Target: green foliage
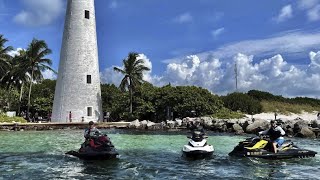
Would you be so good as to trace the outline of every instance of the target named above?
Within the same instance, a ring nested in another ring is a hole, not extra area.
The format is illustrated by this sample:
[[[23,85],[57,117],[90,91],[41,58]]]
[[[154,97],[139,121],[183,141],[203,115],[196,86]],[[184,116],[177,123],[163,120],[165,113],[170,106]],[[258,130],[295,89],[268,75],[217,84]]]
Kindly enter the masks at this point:
[[[102,106],[103,111],[105,112],[109,112],[110,114],[110,120],[120,120],[125,118],[124,112],[128,112],[129,101],[128,100],[129,98],[128,93],[124,92],[122,92],[113,84],[102,84],[101,87]]]
[[[262,111],[262,107],[259,101],[246,94],[242,93],[235,92],[235,93],[228,94],[228,95],[222,98],[225,106],[226,107],[233,111],[240,111],[244,113],[250,114],[254,114],[261,113]]]
[[[127,58],[123,60],[123,64],[124,68],[123,69],[117,68],[119,67],[114,67],[114,70],[123,74],[124,76],[121,82],[119,87],[122,92],[124,92],[129,89],[130,105],[130,109],[129,111],[132,115],[133,109],[133,94],[136,88],[141,85],[144,81],[143,78],[143,74],[145,71],[149,71],[150,69],[144,65],[144,61],[143,59],[139,59],[139,54],[134,52],[130,52],[132,53],[129,53]]]
[[[296,104],[288,103],[273,101],[262,101],[261,103],[263,108],[263,112],[277,112],[281,114],[287,114],[294,113],[298,114],[304,112],[302,111],[308,112],[319,111],[320,107],[318,106],[313,106],[305,104]]]
[[[245,117],[245,115],[240,112],[236,112],[232,111],[229,109],[226,108],[222,108],[220,109],[215,113],[212,115],[212,117],[220,119],[239,119]]]
[[[12,88],[7,89],[3,88],[0,87],[0,110],[12,111],[16,110],[16,109],[18,106],[19,97],[19,93],[16,89]]]
[[[25,123],[27,122],[24,118],[20,117],[9,117],[5,115],[1,114],[0,115],[0,123],[10,123],[14,122]]]
[[[199,87],[191,86],[182,86],[172,87],[169,85],[163,87],[159,89],[156,94],[155,103],[157,118],[162,119],[167,119],[171,112],[173,113],[173,117],[183,118],[184,117],[202,116],[212,114],[218,110],[218,109],[222,108],[223,104],[219,97],[210,93],[208,90]]]
[[[277,96],[272,94],[268,92],[266,92],[255,90],[249,90],[247,94],[255,99],[259,100],[260,101],[264,100],[273,101],[277,101],[284,102],[285,100],[285,98],[281,96]]]
[[[304,97],[286,98],[281,96],[277,96],[270,93],[256,90],[250,90],[247,94],[255,99],[259,100],[260,101],[280,102],[287,103],[285,104],[302,105],[307,105],[311,106],[320,107],[320,100],[312,98]]]
[[[212,94],[207,90],[199,87],[191,86],[177,86],[179,87],[165,86],[160,88],[156,87],[149,83],[144,83],[137,87],[134,93],[133,106],[133,114],[127,113],[128,101],[128,92],[122,92],[113,85],[102,85],[102,90],[103,110],[110,112],[113,119],[119,119],[130,120],[138,118],[139,119],[148,119],[157,122],[170,118],[172,112],[174,118],[178,117],[181,118],[185,117],[211,115],[221,108],[222,108],[223,104],[221,100],[218,96]]]
[[[132,118],[148,119],[152,119],[156,118],[154,116],[156,111],[154,105],[156,92],[158,88],[149,83],[143,83],[135,90],[134,97],[134,101],[133,108],[134,106],[133,116]]]

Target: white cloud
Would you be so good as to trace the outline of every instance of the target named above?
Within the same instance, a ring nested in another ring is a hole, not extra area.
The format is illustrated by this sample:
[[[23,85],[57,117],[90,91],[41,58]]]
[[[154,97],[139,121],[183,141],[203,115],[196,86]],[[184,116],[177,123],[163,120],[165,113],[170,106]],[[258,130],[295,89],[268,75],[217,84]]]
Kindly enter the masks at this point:
[[[309,9],[313,7],[320,2],[319,0],[299,0],[298,3],[298,7],[301,9]]]
[[[226,59],[232,57],[238,53],[249,54],[253,55],[266,56],[271,56],[275,54],[279,54],[286,53],[291,54],[297,57],[305,57],[305,52],[316,47],[320,47],[320,33],[308,33],[294,32],[290,32],[269,38],[253,40],[247,40],[224,45],[212,51],[209,51],[197,54],[200,59],[205,59],[210,57],[221,58]],[[178,62],[183,58],[175,58],[164,60],[165,63]]]
[[[9,55],[13,57],[19,55],[20,54],[19,51],[24,49],[22,48],[17,48],[16,50],[12,50],[8,52]]]
[[[211,32],[212,36],[215,38],[222,34],[225,30],[225,28],[224,27],[216,29]]]
[[[320,87],[317,82],[320,82],[320,51],[316,52],[311,51],[309,55],[310,59],[309,66],[299,67],[291,64],[284,60],[282,56],[278,54],[266,59],[262,59],[254,63],[252,55],[247,55],[239,53],[233,56],[232,61],[222,61],[212,56],[209,56],[205,58],[200,58],[196,55],[191,55],[181,59],[179,63],[168,63],[166,70],[161,76],[152,76],[150,72],[144,79],[157,86],[162,86],[169,83],[174,86],[179,85],[196,85],[207,89],[212,92],[220,95],[230,93],[235,91],[235,79],[234,64],[237,63],[238,81],[238,90],[245,92],[252,89],[270,92],[274,94],[278,94],[289,97],[302,96],[314,97],[319,98]],[[105,78],[103,82],[106,83],[112,83],[119,85],[123,76],[119,73],[114,72],[112,68],[107,68],[104,72],[102,79]],[[151,60],[146,61],[146,66],[153,68],[152,67]]]
[[[47,25],[51,23],[58,17],[63,14],[64,10],[64,1],[62,0],[22,0],[22,1],[24,5],[24,9],[20,12],[13,18],[16,23],[28,26],[36,26]]]
[[[193,18],[190,13],[185,13],[183,14],[182,14],[174,18],[174,22],[181,23],[181,24],[184,23],[189,23],[193,21]]]
[[[53,72],[49,70],[46,70],[42,72],[43,78],[46,79],[51,79],[52,80],[57,78],[57,75]]]
[[[281,9],[281,10],[279,14],[275,19],[277,22],[282,22],[289,19],[293,17],[292,12],[293,14],[292,7],[291,5],[287,5],[285,6]]]
[[[307,12],[307,16],[310,21],[315,21],[320,20],[320,4],[317,5],[309,10]]]

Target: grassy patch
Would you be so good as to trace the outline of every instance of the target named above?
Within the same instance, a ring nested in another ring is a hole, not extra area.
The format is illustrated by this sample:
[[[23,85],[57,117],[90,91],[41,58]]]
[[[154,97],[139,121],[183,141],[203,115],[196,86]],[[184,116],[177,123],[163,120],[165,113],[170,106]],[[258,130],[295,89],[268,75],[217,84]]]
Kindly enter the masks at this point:
[[[302,111],[308,112],[319,111],[320,109],[320,107],[308,105],[300,104],[294,104],[281,102],[273,101],[261,101],[262,109],[263,112],[273,112],[277,111],[282,114],[286,114],[287,115],[291,113],[294,113],[298,114],[304,112]]]
[[[230,110],[226,108],[223,108],[219,110],[219,111],[212,115],[212,117],[220,119],[237,119],[245,117],[245,115],[240,112],[235,112]]]
[[[27,122],[24,118],[20,117],[9,117],[5,115],[1,114],[0,115],[0,123],[10,123],[14,122],[25,123]]]

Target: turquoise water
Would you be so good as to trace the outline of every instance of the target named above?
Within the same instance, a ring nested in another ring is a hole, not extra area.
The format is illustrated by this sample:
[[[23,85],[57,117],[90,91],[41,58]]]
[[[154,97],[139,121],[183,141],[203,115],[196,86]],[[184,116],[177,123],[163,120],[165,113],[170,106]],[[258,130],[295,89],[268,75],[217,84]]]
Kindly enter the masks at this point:
[[[315,158],[304,159],[278,160],[267,160],[229,157],[228,154],[239,141],[244,139],[246,136],[235,136],[227,134],[209,134],[209,143],[213,145],[215,149],[214,157],[210,159],[190,161],[181,157],[181,151],[182,147],[187,141],[186,132],[137,132],[126,130],[116,130],[110,129],[102,131],[108,134],[114,144],[120,153],[120,157],[116,160],[102,161],[84,161],[64,154],[66,151],[78,149],[83,140],[83,132],[77,130],[14,132],[0,132],[0,180],[15,179],[117,179],[239,179],[320,179],[320,158],[317,154]],[[320,152],[320,141],[309,139],[292,139],[298,146]]]

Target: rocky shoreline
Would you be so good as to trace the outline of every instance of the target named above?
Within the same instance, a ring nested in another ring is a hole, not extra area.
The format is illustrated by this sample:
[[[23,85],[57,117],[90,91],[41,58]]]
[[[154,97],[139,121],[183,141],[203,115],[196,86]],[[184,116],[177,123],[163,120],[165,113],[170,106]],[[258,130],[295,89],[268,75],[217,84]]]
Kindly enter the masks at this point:
[[[138,121],[140,120],[135,120],[131,122],[107,122],[97,123],[97,127],[101,129],[114,128],[128,129],[143,130],[166,130],[170,131],[175,130],[180,130],[187,129],[188,122],[200,122],[207,131],[226,133],[234,133],[239,135],[244,134],[257,134],[258,131],[264,130],[269,128],[270,120],[250,118],[238,119],[218,119],[210,117],[205,117],[191,118],[187,118],[171,120],[164,121],[160,123],[156,123],[146,120]],[[277,119],[282,128],[286,131],[286,135],[290,137],[316,138],[320,138],[320,121],[314,120],[304,120],[300,118],[297,118],[293,120],[285,120]],[[0,131],[21,131],[36,130],[41,131],[45,130],[72,129],[83,129],[87,127],[87,123],[0,123]]]
[[[234,133],[239,135],[244,134],[257,134],[259,131],[264,130],[269,128],[270,120],[258,119],[251,118],[239,119],[219,119],[208,117],[200,117],[198,118],[192,118],[176,119],[172,121],[168,120],[166,122],[156,123],[149,121],[145,120],[141,121],[137,120],[130,122],[128,128],[133,129],[144,129],[153,130],[168,129],[183,128],[187,128],[188,122],[193,122],[197,121],[201,123],[207,131],[219,132],[228,133]],[[285,120],[277,119],[278,122],[285,131],[287,136],[292,137],[315,138],[320,138],[320,121],[314,120],[304,120],[299,118],[292,120]]]

